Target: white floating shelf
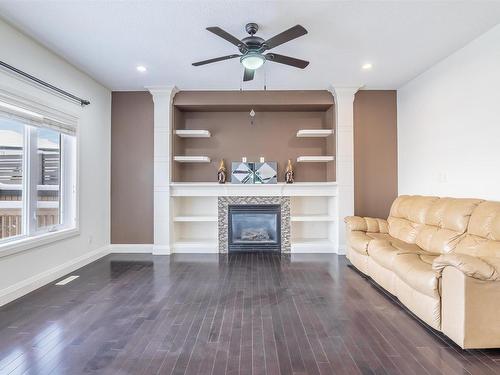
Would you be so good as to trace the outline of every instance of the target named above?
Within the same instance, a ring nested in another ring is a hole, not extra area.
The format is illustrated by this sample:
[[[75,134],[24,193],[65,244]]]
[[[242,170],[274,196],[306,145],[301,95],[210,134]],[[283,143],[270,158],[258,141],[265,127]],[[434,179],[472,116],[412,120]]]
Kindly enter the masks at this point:
[[[324,215],[298,215],[296,216],[291,216],[290,219],[293,222],[328,222],[333,221],[336,219],[332,216]]]
[[[177,136],[185,138],[208,138],[212,135],[211,134],[208,130],[176,130],[175,132]]]
[[[174,161],[182,163],[208,163],[211,161],[209,157],[205,156],[174,156]]]
[[[194,215],[196,216],[175,216],[174,219],[175,222],[217,222],[219,217],[215,216],[201,216]]]
[[[328,162],[336,160],[334,156],[301,156],[297,157],[297,163],[304,162]]]
[[[299,137],[327,137],[333,134],[333,130],[331,129],[302,129],[297,132],[296,136]]]

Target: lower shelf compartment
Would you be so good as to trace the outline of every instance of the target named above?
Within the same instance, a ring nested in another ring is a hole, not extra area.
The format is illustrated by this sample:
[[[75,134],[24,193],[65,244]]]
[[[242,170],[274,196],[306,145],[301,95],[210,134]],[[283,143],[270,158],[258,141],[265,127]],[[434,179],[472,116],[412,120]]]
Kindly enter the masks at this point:
[[[173,243],[173,253],[218,253],[219,249],[218,248],[218,241],[211,239],[207,239],[205,240],[197,240],[193,241],[189,240],[179,240]]]
[[[334,253],[336,250],[336,244],[332,241],[328,239],[292,239],[291,244],[291,253]]]

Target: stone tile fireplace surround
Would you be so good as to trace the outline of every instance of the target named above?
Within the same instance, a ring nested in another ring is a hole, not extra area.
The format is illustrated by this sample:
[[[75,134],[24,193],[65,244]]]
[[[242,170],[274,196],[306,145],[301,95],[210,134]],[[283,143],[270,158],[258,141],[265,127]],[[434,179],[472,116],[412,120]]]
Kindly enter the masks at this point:
[[[291,249],[290,234],[290,197],[274,196],[220,196],[218,199],[218,237],[219,253],[228,253],[228,217],[229,219],[228,210],[229,205],[280,205],[281,209],[281,253],[290,253]]]

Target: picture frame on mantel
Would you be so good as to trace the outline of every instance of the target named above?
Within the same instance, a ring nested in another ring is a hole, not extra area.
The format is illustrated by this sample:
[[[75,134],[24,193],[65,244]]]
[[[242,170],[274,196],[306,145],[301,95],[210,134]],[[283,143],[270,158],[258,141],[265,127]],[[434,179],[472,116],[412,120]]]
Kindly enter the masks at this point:
[[[254,163],[246,162],[231,162],[231,184],[254,184]]]
[[[231,166],[231,183],[238,184],[277,184],[277,162],[271,161],[267,162],[232,162]]]
[[[254,184],[277,184],[277,162],[271,161],[263,162],[255,163],[254,178]]]

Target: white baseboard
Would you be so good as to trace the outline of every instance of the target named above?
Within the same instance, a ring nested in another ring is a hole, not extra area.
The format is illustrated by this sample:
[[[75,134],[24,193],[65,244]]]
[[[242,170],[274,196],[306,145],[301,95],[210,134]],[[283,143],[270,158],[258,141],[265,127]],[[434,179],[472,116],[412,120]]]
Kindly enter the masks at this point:
[[[190,242],[188,243],[175,243],[172,247],[163,245],[143,244],[110,244],[111,253],[142,253],[158,255],[169,255],[173,253],[218,253],[218,248],[216,245],[203,243]]]
[[[180,254],[188,253],[193,254],[219,253],[218,246],[210,243],[184,242],[174,243],[173,247],[163,246],[156,246],[152,244],[110,244],[110,253],[138,253],[160,255],[167,255],[175,253]],[[292,244],[291,253],[330,253],[342,255],[345,254],[345,249],[339,248],[338,251],[334,245],[325,243],[325,244],[313,242],[309,244]]]
[[[171,251],[171,247],[168,245],[152,245],[152,251],[153,255],[170,255]]]
[[[153,245],[151,244],[111,244],[110,247],[110,252],[113,253],[141,253],[152,254],[153,252]]]
[[[101,258],[109,254],[110,250],[109,246],[105,246],[76,258],[58,266],[24,280],[8,287],[0,291],[0,307],[31,292],[43,286],[52,282],[61,277]]]

